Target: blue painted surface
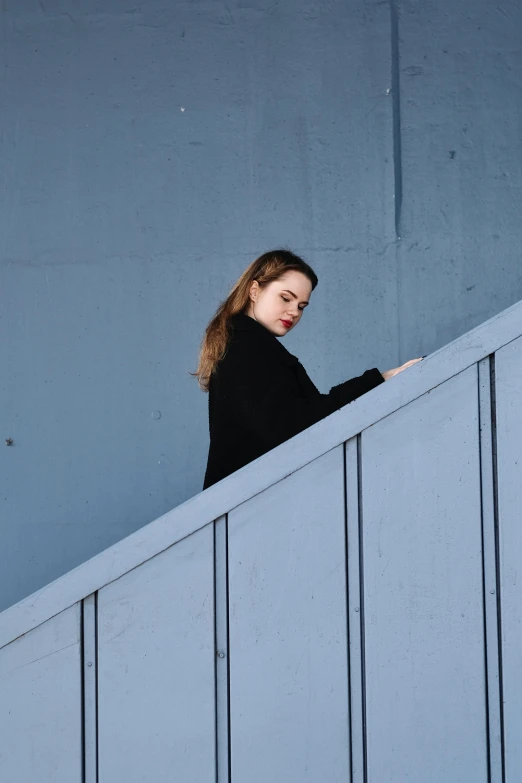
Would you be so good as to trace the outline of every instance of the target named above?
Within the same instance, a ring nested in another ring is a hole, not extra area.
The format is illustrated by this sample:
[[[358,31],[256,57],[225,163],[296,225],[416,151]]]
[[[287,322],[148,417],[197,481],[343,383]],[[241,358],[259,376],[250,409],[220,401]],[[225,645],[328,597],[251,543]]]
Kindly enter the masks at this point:
[[[323,390],[374,365],[386,369],[435,350],[522,297],[520,256],[522,191],[520,48],[521,4],[505,1],[498,9],[485,2],[402,2],[396,6],[323,2],[153,2],[137,6],[129,1],[22,0],[4,3],[0,11],[1,40],[0,129],[3,175],[0,199],[0,438],[13,438],[13,446],[0,449],[0,609],[10,605],[195,494],[200,490],[208,441],[205,397],[190,377],[205,322],[248,262],[270,246],[289,245],[315,266],[321,280],[307,316],[288,344]]]
[[[485,654],[481,506],[480,443],[477,388],[478,378],[476,364],[362,433],[362,528],[366,704],[366,726],[368,781],[398,783],[407,780],[435,783],[439,781],[489,783]]]
[[[350,773],[350,749],[348,687],[343,449],[342,444],[228,514],[230,689],[230,710],[231,772],[233,780],[308,782],[321,780],[348,781]]]

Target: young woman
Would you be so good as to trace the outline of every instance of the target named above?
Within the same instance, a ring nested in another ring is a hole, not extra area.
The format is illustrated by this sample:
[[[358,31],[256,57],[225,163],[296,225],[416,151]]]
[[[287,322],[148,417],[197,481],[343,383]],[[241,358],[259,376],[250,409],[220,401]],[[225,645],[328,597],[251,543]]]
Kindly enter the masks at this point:
[[[274,250],[262,255],[245,270],[208,325],[203,339],[196,376],[202,389],[209,392],[209,417],[210,445],[203,490],[420,360],[414,359],[397,368],[382,373],[376,368],[369,369],[364,374],[333,387],[328,394],[321,395],[298,360],[277,340],[297,326],[319,280],[311,267],[299,257],[286,250]]]

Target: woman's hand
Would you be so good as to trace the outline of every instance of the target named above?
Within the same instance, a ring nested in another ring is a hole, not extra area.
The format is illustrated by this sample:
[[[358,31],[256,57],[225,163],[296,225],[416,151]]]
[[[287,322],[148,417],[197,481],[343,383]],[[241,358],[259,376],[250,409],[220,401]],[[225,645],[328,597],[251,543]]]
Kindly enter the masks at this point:
[[[421,357],[419,358],[413,359],[407,362],[401,366],[397,368],[391,369],[382,373],[383,377],[385,381],[393,377],[414,364],[420,361],[426,357]]]

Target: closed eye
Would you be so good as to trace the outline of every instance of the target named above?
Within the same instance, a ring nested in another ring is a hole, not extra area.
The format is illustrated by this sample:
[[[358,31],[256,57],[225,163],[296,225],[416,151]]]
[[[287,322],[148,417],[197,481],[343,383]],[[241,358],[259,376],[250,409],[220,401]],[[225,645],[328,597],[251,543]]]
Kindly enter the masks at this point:
[[[290,300],[290,299],[285,297],[281,295],[281,297],[285,302],[289,302]],[[304,306],[300,306],[298,309],[301,311],[303,311],[305,307],[305,304]]]

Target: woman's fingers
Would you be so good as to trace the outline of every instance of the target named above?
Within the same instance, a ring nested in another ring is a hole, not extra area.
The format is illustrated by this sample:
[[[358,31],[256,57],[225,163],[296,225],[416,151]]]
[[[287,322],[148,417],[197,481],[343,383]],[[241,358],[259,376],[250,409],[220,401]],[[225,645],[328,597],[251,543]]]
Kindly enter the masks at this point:
[[[387,371],[382,374],[385,380],[387,380],[395,376],[404,370],[418,362],[424,359],[425,356],[410,360],[404,364],[397,368],[392,369]]]

